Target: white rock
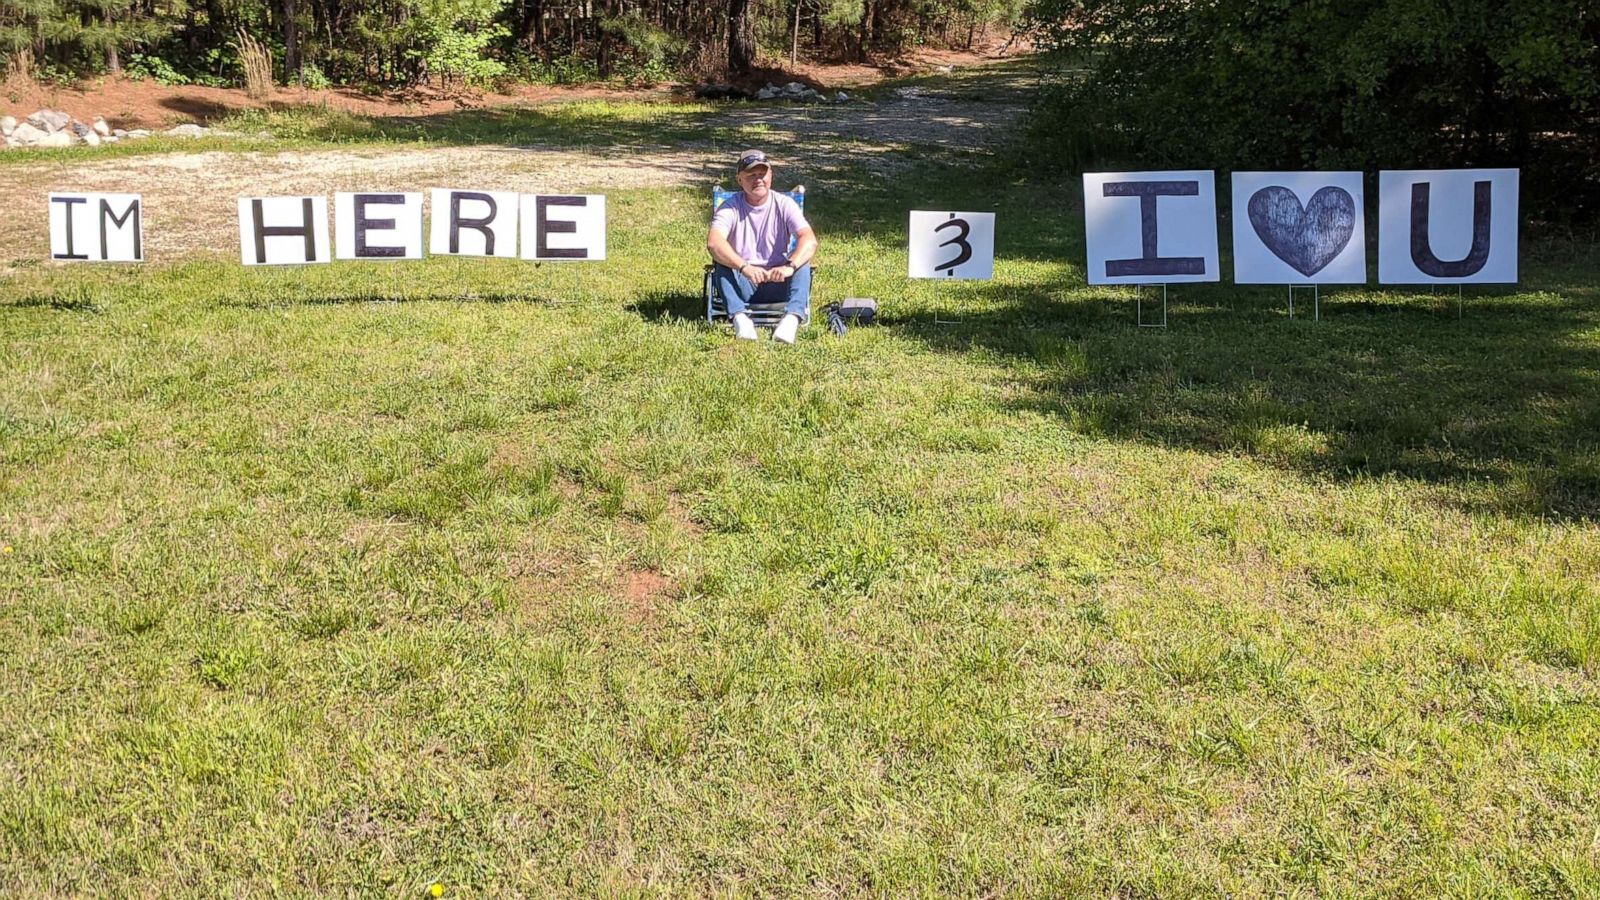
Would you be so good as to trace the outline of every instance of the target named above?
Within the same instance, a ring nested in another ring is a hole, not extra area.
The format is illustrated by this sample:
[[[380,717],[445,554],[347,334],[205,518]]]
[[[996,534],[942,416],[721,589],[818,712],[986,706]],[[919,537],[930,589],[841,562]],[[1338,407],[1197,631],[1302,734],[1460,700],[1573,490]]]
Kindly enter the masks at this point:
[[[182,137],[200,137],[206,134],[206,129],[198,125],[190,123],[176,126],[164,132],[167,136]]]
[[[94,130],[90,130],[79,137],[83,143],[89,146],[99,146],[103,140]]]
[[[118,128],[112,130],[112,136],[119,138],[128,136],[129,132],[123,129]]]
[[[840,91],[834,97],[835,101],[844,102],[851,100],[849,96],[846,92]]]
[[[794,94],[803,92],[807,89],[805,85],[797,82],[790,82],[784,86],[783,90],[788,93]]]
[[[103,117],[96,117],[92,125],[93,131],[103,137],[109,136],[113,133]]]
[[[36,144],[49,134],[29,123],[25,122],[16,126],[9,137],[19,145],[27,146]]]
[[[127,132],[122,137],[129,139],[139,139],[148,138],[151,134],[150,130],[142,129],[135,129]]]
[[[769,100],[778,96],[779,91],[770,86],[760,89],[755,97],[759,100]]]
[[[9,137],[17,127],[18,123],[14,117],[7,115],[0,119],[0,136],[4,136]]]
[[[28,117],[27,122],[32,125],[48,133],[57,132],[65,128],[73,120],[67,113],[57,110],[46,110],[37,111]]]
[[[44,135],[41,139],[36,142],[35,146],[44,147],[67,147],[72,145],[73,139],[70,133],[66,131],[58,131]]]
[[[105,143],[117,143],[120,139],[119,137],[113,134],[101,138],[101,141]]]

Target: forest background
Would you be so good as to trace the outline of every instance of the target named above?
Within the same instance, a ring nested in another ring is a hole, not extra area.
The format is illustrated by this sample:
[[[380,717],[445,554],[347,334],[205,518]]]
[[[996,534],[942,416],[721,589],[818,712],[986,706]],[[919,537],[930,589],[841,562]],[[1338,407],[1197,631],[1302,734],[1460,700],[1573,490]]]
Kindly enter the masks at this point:
[[[1352,0],[1340,3],[1231,0],[715,0],[209,0],[0,0],[0,60],[10,78],[65,81],[103,74],[217,86],[269,82],[318,88],[342,84],[376,92],[425,84],[452,90],[518,82],[751,80],[782,61],[881,61],[921,46],[968,48],[997,34],[1026,34],[1029,44],[1056,52],[1054,75],[1037,89],[1025,160],[1072,173],[1094,168],[1354,169],[1515,166],[1524,169],[1524,211],[1531,227],[1589,228],[1600,213],[1600,15],[1589,0]]]

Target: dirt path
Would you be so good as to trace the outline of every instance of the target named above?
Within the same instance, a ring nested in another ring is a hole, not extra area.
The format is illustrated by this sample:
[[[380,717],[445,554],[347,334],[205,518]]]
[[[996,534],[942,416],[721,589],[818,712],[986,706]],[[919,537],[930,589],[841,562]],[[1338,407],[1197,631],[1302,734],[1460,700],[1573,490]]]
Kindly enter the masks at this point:
[[[439,187],[466,187],[537,192],[709,184],[728,180],[727,158],[739,149],[711,139],[646,149],[621,146],[576,149],[485,145],[391,150],[372,145],[350,150],[263,152],[198,151],[94,160],[90,155],[0,166],[0,195],[41,211],[38,216],[7,216],[0,226],[0,273],[22,261],[45,257],[44,196],[51,191],[138,191],[145,199],[147,257],[154,260],[207,252],[234,252],[236,201],[239,196]],[[904,162],[907,151],[941,148],[954,154],[983,153],[1008,132],[1024,109],[1029,75],[1011,65],[971,66],[882,92],[876,99],[808,106],[735,104],[710,119],[706,128],[770,150],[788,171],[817,182],[846,165],[887,175]]]

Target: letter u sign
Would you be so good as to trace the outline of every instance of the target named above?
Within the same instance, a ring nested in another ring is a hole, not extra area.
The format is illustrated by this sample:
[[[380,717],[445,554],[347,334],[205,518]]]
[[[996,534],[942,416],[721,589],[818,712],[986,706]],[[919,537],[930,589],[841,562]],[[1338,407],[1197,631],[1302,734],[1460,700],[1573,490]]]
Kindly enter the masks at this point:
[[[1518,276],[1518,171],[1514,169],[1387,171],[1380,173],[1379,282],[1389,284],[1438,284],[1515,283]]]

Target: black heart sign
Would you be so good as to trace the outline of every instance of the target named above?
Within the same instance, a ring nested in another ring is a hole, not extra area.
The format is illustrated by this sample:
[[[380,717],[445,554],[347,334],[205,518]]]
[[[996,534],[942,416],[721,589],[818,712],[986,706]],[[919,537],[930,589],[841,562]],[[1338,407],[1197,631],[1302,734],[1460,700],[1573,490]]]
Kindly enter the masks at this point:
[[[1257,191],[1248,202],[1248,216],[1256,233],[1270,251],[1307,278],[1325,267],[1343,251],[1353,235],[1355,224],[1355,203],[1349,192],[1331,185],[1319,189],[1304,207],[1295,193],[1286,187],[1273,185]]]

